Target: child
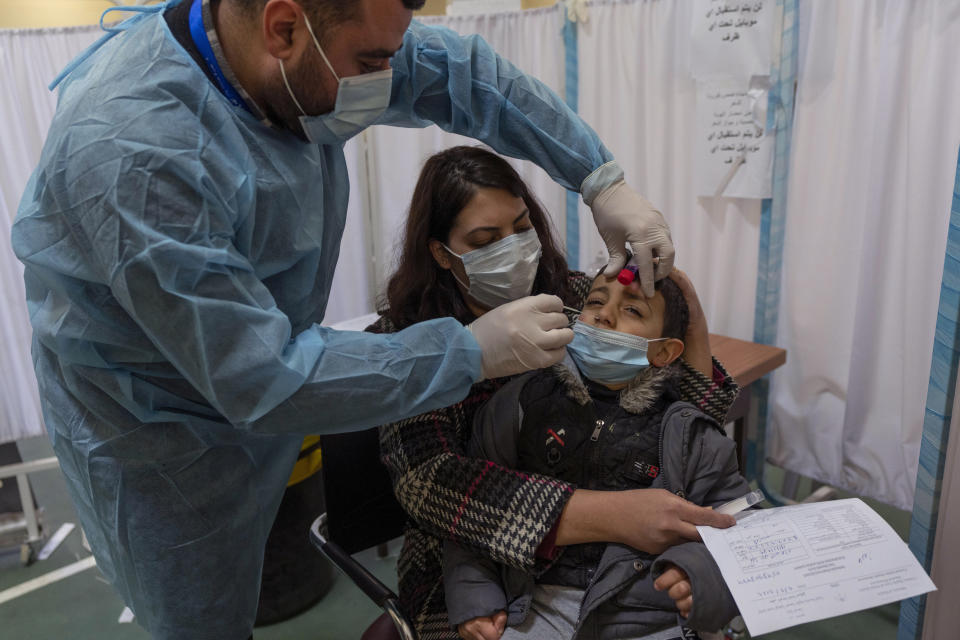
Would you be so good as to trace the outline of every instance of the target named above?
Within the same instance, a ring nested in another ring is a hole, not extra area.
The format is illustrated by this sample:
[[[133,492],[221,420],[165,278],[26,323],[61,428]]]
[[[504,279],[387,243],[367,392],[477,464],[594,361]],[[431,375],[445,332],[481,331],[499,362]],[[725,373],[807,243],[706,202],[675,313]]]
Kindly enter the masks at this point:
[[[683,351],[688,312],[681,290],[670,278],[658,283],[655,297],[646,300],[637,281],[608,279],[597,276],[579,317],[565,363],[516,378],[497,392],[475,417],[470,454],[513,469],[559,478],[584,489],[605,490],[664,488],[702,506],[716,506],[746,494],[751,489],[738,471],[734,442],[724,435],[721,426],[691,405],[677,401],[672,387],[679,365],[675,363]],[[701,542],[677,544],[658,556],[614,543],[578,544],[556,549],[560,555],[545,572],[535,577],[472,554],[468,549],[447,541],[444,553],[444,583],[449,619],[463,638],[489,640],[522,638],[531,639],[697,638],[688,628],[715,631],[737,615],[737,609],[714,561]]]

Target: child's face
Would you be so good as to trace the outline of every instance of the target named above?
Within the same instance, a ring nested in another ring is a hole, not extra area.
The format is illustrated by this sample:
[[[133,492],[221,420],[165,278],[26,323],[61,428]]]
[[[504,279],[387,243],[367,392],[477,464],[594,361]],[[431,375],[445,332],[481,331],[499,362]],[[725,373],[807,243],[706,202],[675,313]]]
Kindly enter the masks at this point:
[[[665,300],[658,290],[652,298],[645,297],[637,280],[624,287],[616,278],[606,278],[601,274],[594,282],[583,306],[580,321],[590,325],[650,339],[662,337]]]
[[[656,291],[654,297],[646,299],[636,279],[625,287],[615,278],[608,278],[600,275],[594,282],[584,304],[579,320],[586,324],[650,339],[661,338],[663,334],[665,306],[665,301],[660,291]],[[648,360],[653,366],[660,367],[666,366],[678,358],[684,350],[684,344],[682,340],[670,338],[648,344]]]

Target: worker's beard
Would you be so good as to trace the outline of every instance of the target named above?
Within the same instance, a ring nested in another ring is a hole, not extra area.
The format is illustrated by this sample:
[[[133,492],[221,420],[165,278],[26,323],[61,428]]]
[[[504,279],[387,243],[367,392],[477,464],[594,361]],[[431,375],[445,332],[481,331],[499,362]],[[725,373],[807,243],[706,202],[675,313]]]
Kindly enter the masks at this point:
[[[297,105],[297,101],[308,116],[320,115],[332,111],[335,105],[337,83],[323,61],[316,49],[311,49],[301,59],[300,63],[293,65],[284,62],[286,75],[290,90],[283,81],[279,66],[271,88],[271,94],[279,97],[272,109],[268,106],[266,114],[270,120],[304,137],[299,119],[303,114]],[[289,91],[293,92],[292,98]]]

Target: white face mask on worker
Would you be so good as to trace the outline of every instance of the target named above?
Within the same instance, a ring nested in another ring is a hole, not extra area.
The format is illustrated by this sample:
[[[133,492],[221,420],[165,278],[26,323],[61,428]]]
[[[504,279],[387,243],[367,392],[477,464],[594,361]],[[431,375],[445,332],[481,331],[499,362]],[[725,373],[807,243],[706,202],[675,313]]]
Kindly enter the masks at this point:
[[[337,95],[334,110],[328,114],[308,116],[297,100],[287,79],[282,60],[279,60],[283,81],[293,101],[301,113],[299,120],[304,133],[308,140],[317,144],[342,144],[375,122],[386,111],[391,99],[393,70],[389,68],[380,71],[342,78],[337,74],[318,41],[309,22],[305,17],[305,24],[322,58],[338,83]]]
[[[493,308],[531,294],[542,250],[535,228],[507,236],[507,237],[484,247],[458,255],[444,244],[444,248],[453,255],[461,259],[468,278],[469,283],[458,282],[467,289],[467,294],[479,303],[488,308]]]

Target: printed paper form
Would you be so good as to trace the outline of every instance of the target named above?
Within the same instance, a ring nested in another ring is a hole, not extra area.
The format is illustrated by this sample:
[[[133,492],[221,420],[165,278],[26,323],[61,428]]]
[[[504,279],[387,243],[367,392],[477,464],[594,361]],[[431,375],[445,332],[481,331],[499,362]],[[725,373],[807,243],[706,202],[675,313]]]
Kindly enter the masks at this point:
[[[738,517],[738,525],[723,531],[703,526],[697,527],[704,542],[718,564],[752,636],[897,601],[931,591],[936,588],[906,545],[883,519],[858,498],[742,512]]]

